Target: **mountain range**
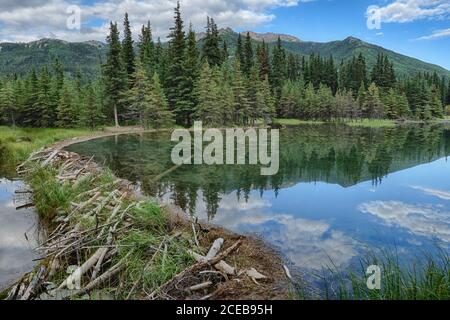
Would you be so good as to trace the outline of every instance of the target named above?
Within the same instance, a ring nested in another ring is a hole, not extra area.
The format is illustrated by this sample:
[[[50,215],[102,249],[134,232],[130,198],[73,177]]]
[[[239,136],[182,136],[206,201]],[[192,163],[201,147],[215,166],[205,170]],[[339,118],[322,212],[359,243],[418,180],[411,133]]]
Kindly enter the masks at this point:
[[[54,39],[43,39],[27,43],[0,43],[0,76],[15,74],[23,74],[34,68],[39,69],[45,65],[51,65],[57,57],[64,66],[66,74],[73,75],[78,69],[89,77],[94,77],[99,74],[101,65],[105,60],[107,48],[106,44],[97,41],[77,42],[70,42]],[[250,36],[255,44],[264,40],[270,47],[274,47],[279,36],[287,52],[307,56],[318,53],[323,56],[333,56],[337,63],[343,60],[347,60],[361,53],[365,56],[369,69],[375,64],[378,54],[383,53],[388,56],[393,63],[398,76],[412,75],[418,72],[435,72],[440,76],[450,77],[450,71],[442,67],[400,54],[380,46],[374,45],[353,37],[349,37],[343,40],[323,43],[319,42],[303,41],[293,36],[273,33],[261,33],[249,32]],[[219,31],[222,38],[227,44],[231,54],[235,51],[237,39],[240,34],[228,28]],[[204,38],[204,33],[199,33],[197,36],[200,47]],[[247,31],[241,34],[246,35]]]

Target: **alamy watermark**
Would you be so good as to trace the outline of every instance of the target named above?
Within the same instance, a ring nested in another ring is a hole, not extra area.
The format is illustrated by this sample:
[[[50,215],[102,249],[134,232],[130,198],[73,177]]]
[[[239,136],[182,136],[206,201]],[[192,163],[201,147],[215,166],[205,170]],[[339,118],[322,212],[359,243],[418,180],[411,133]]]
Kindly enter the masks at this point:
[[[66,25],[67,29],[72,30],[80,30],[81,28],[81,8],[76,5],[72,5],[67,7],[66,12],[69,15],[66,21]]]
[[[366,275],[368,276],[367,278],[367,282],[366,282],[368,290],[380,290],[381,288],[381,267],[377,265],[372,265],[367,268]]]
[[[376,30],[382,29],[381,28],[381,16],[380,7],[375,5],[371,5],[373,6],[369,6],[366,12],[367,20],[367,28],[371,30],[377,29]]]
[[[261,165],[261,175],[266,176],[276,175],[279,170],[279,130],[262,128],[258,129],[251,128],[247,129],[227,129],[223,130],[215,129],[211,129],[203,130],[202,122],[194,122],[193,139],[189,130],[185,129],[177,129],[173,131],[171,139],[174,142],[179,142],[173,149],[171,154],[172,162],[177,165],[221,165],[225,164],[230,165]],[[204,143],[209,143],[205,147]]]

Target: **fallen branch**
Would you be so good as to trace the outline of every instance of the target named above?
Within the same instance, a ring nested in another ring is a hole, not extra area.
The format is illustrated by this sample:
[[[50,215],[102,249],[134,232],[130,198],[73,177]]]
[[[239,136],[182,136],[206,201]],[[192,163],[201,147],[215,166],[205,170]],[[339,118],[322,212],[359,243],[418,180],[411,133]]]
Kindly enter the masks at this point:
[[[217,239],[216,239],[210,249],[205,258],[208,260],[210,260],[216,256],[220,250],[224,242],[224,239],[220,238],[219,238]]]
[[[196,291],[208,288],[208,287],[212,286],[213,283],[210,281],[209,281],[196,285],[192,286],[187,289],[187,291]]]
[[[41,266],[38,272],[36,273],[25,292],[21,297],[21,300],[28,300],[37,292],[35,292],[39,286],[42,280],[46,270],[45,266]]]

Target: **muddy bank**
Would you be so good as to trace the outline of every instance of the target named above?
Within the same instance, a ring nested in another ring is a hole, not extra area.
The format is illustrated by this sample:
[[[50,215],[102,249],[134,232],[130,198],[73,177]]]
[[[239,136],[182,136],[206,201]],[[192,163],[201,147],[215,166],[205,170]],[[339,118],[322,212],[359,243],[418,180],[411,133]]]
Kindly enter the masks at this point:
[[[184,215],[162,207],[136,193],[134,187],[127,181],[115,177],[88,158],[60,150],[70,144],[84,141],[91,137],[64,141],[50,148],[35,153],[17,169],[29,182],[34,192],[33,198],[43,220],[47,221],[50,237],[38,248],[43,258],[34,271],[24,276],[8,293],[8,299],[69,299],[82,297],[90,299],[288,299],[291,285],[282,262],[276,253],[257,240],[232,233],[217,227],[207,225],[189,219]],[[105,133],[103,136],[117,133]]]

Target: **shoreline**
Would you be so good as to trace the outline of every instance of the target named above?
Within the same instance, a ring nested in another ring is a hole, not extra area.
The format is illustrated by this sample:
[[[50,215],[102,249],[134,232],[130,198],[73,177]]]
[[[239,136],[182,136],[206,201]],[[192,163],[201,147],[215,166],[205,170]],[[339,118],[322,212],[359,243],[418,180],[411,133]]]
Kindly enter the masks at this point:
[[[217,288],[209,298],[216,299],[285,299],[289,297],[290,280],[286,275],[286,270],[281,257],[261,240],[250,236],[238,235],[220,227],[195,221],[189,220],[187,216],[176,212],[166,206],[158,205],[168,216],[164,218],[170,223],[178,225],[170,233],[193,233],[196,251],[207,253],[207,247],[221,239],[223,246],[230,246],[231,242],[239,243],[238,248],[229,253],[234,262],[230,264],[224,261],[228,254],[220,261],[222,268],[203,259],[199,253],[195,253],[193,249],[186,249],[196,262],[192,267],[199,268],[216,269],[215,273],[226,274],[225,278],[235,278],[235,282],[230,280],[226,281],[221,280],[214,284]],[[109,136],[138,133],[144,133],[144,131],[124,131],[122,132],[106,132],[99,134],[63,140],[56,143],[51,147],[34,153],[26,162],[18,167],[28,182],[34,174],[28,167],[34,160],[29,160],[39,155],[43,160],[38,160],[39,168],[48,167],[59,171],[57,178],[62,177],[61,173],[68,162],[79,162],[76,178],[72,185],[79,183],[78,174],[82,177],[84,176],[105,174],[105,170],[93,162],[74,153],[65,152],[63,149],[73,144]],[[23,298],[24,292],[17,292],[22,286],[23,290],[25,278],[44,278],[43,274],[58,273],[53,270],[54,259],[50,262],[51,255],[47,255],[46,259],[41,261],[36,267],[32,273],[26,275],[19,280],[20,285],[13,286],[8,295],[9,298]],[[138,202],[149,201],[149,198],[136,194],[129,181],[114,177],[123,192],[122,197],[131,205]],[[67,220],[57,221],[58,217],[48,219],[41,216],[41,219],[48,220],[51,232],[50,239],[58,229],[62,230],[61,224],[70,224]],[[65,232],[58,231],[63,239],[78,229],[79,223],[74,226],[67,227]],[[256,272],[256,279],[248,275],[249,271]],[[38,296],[24,295],[27,300]],[[183,292],[178,298],[192,298],[182,296],[187,292]],[[247,284],[235,287],[241,281]],[[116,208],[111,215],[120,210]],[[240,286],[247,289],[242,291]],[[146,298],[155,298],[153,295]],[[45,157],[41,155],[45,151]],[[74,158],[78,161],[70,161]],[[50,279],[46,279],[48,283]]]

